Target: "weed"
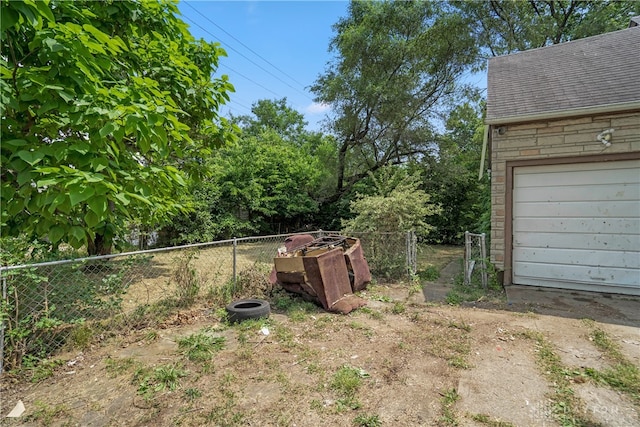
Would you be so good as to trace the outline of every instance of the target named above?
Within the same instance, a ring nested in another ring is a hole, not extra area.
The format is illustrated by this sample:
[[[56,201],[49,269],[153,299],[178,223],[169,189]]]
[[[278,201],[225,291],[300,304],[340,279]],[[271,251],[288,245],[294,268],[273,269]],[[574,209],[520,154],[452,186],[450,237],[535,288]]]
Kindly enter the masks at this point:
[[[452,388],[441,394],[441,403],[442,415],[439,420],[445,425],[450,426],[457,426],[458,422],[456,418],[456,414],[453,407],[459,398],[460,397],[456,389]]]
[[[202,396],[202,392],[196,388],[189,388],[184,391],[184,399],[190,402],[194,401]]]
[[[152,342],[156,341],[159,337],[159,335],[157,331],[151,330],[152,331],[148,331],[145,335],[144,340],[148,342]]]
[[[286,312],[290,319],[295,322],[301,322],[307,319],[310,314],[318,312],[318,307],[314,304],[308,301],[296,300],[287,307]]]
[[[466,332],[471,332],[471,326],[468,324],[463,320],[459,322],[453,321],[450,321],[448,325],[451,328],[462,330]]]
[[[225,344],[225,337],[214,337],[202,332],[177,340],[178,347],[187,358],[192,361],[203,362],[209,361],[213,355],[215,353],[223,349]]]
[[[612,388],[629,395],[636,402],[640,402],[640,370],[623,355],[618,345],[601,329],[595,326],[594,321],[586,324],[592,328],[589,337],[592,342],[604,353],[605,357],[614,362],[614,366],[601,371],[589,368],[584,371],[585,375],[598,382],[606,384]]]
[[[379,427],[383,425],[378,415],[372,415],[360,414],[353,419],[353,424],[358,427]]]
[[[256,263],[238,272],[235,281],[232,279],[220,286],[211,287],[207,294],[208,299],[215,305],[219,305],[223,306],[234,300],[245,298],[257,298],[264,299],[272,292],[272,286],[268,279],[270,269],[272,268],[270,264],[256,262]]]
[[[395,302],[391,310],[392,313],[395,314],[401,314],[405,312],[406,311],[406,307],[404,303],[399,302]]]
[[[134,367],[137,363],[134,358],[113,359],[109,357],[105,360],[106,369],[109,374],[113,377],[120,375],[128,371]]]
[[[427,268],[418,272],[418,277],[421,279],[432,282],[437,280],[440,276],[440,272],[438,268],[437,267],[433,265],[428,265]]]
[[[515,427],[514,425],[508,422],[492,419],[486,414],[474,414],[469,417],[475,421],[482,423],[484,425],[491,427]]]
[[[157,392],[161,392],[166,390],[173,391],[178,388],[180,378],[187,376],[188,372],[178,365],[170,365],[158,366],[153,370],[143,367],[138,368],[134,374],[133,382],[138,382],[138,389],[137,393],[142,396],[147,400],[152,399]]]
[[[27,356],[23,360],[23,369],[30,374],[31,382],[37,383],[53,376],[57,368],[64,365],[64,361],[60,359],[45,359],[41,360]]]
[[[466,369],[468,369],[470,366],[466,360],[465,357],[458,355],[453,355],[448,361],[449,365],[455,368]]]
[[[153,378],[156,383],[156,391],[164,391],[166,388],[173,392],[179,385],[179,379],[183,377],[187,376],[188,372],[181,367],[176,365],[164,365],[166,366],[161,366],[155,369]]]
[[[200,290],[200,281],[197,270],[192,265],[193,261],[196,260],[198,255],[196,251],[186,251],[174,259],[174,262],[177,266],[173,274],[173,279],[176,284],[176,298],[179,306],[183,307],[192,305]]]
[[[521,334],[527,338],[534,340],[536,344],[536,352],[537,362],[540,366],[542,371],[548,379],[554,386],[551,409],[554,417],[562,426],[568,426],[591,425],[593,424],[590,420],[578,414],[580,402],[571,388],[570,377],[567,373],[567,369],[562,365],[559,357],[554,351],[552,346],[540,332],[528,331]]]
[[[74,327],[70,334],[68,343],[70,343],[73,348],[77,348],[83,350],[88,348],[93,340],[94,331],[86,324],[83,322]]]
[[[369,374],[364,370],[345,365],[344,365],[334,374],[329,386],[331,389],[344,398],[353,398],[356,392],[362,384],[362,378],[369,378]]]
[[[472,277],[472,283],[464,284],[464,273],[458,274],[454,280],[454,285],[451,291],[446,296],[445,301],[450,305],[459,305],[465,302],[473,302],[487,299],[502,302],[506,301],[506,295],[502,287],[497,280],[497,272],[491,263],[487,262],[489,278],[487,288],[484,288],[480,282]]]
[[[51,406],[41,401],[34,401],[35,409],[33,413],[27,417],[29,420],[38,421],[41,425],[48,426],[52,424],[55,419],[63,416],[68,417],[68,408],[63,404]]]
[[[373,319],[377,320],[381,320],[384,318],[384,314],[380,311],[374,310],[368,307],[360,307],[358,311],[366,314]]]

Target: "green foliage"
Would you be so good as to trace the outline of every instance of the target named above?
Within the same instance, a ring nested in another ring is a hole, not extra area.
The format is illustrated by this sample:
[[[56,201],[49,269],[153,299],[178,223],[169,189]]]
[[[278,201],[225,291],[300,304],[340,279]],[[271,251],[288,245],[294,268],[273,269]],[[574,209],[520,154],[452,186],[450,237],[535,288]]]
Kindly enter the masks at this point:
[[[428,281],[435,281],[440,277],[440,273],[439,269],[435,266],[433,265],[429,265],[426,269],[419,271],[418,274],[419,278]]]
[[[585,369],[585,374],[596,381],[602,383],[606,384],[612,388],[628,395],[636,402],[640,402],[640,368],[627,359],[622,353],[618,344],[612,340],[606,332],[590,323],[591,329],[589,337],[593,344],[601,350],[607,359],[613,361],[613,366],[607,368],[602,370],[590,369]]]
[[[455,403],[459,400],[460,396],[455,388],[451,388],[444,393],[443,392],[441,401],[442,415],[440,419],[440,422],[447,426],[457,426],[458,422],[456,418],[456,414],[454,408]]]
[[[206,295],[214,305],[219,305],[223,306],[229,303],[233,300],[247,298],[266,298],[272,292],[272,285],[269,281],[269,275],[272,265],[258,262],[239,271],[235,281],[232,279],[220,286],[211,287]]]
[[[486,173],[481,181],[477,179],[480,166],[484,127],[482,120],[482,111],[485,105],[472,95],[469,100],[454,107],[449,114],[445,124],[445,131],[438,141],[438,155],[433,157],[425,157],[414,167],[421,167],[425,172],[424,188],[432,197],[432,202],[440,205],[441,209],[430,221],[435,229],[427,239],[431,243],[462,244],[465,231],[490,233],[490,179]]]
[[[287,105],[287,98],[283,98],[276,100],[259,100],[253,104],[251,110],[254,116],[242,116],[234,117],[234,121],[239,125],[242,130],[244,135],[259,136],[265,131],[273,131],[283,140],[296,143],[301,145],[307,136],[307,132],[304,127],[308,124],[304,119],[304,115],[295,110]]]
[[[380,420],[378,415],[372,415],[360,414],[353,419],[353,425],[360,427],[382,427],[382,421]]]
[[[192,305],[196,298],[200,290],[200,281],[197,270],[193,267],[192,263],[198,256],[196,251],[186,251],[174,259],[176,266],[173,276],[176,286],[176,298],[178,305],[183,307]]]
[[[339,141],[337,161],[335,200],[369,173],[389,164],[399,164],[431,154],[434,140],[433,121],[444,101],[456,93],[455,81],[478,59],[476,44],[459,15],[449,13],[441,2],[374,2],[352,1],[349,6],[348,16],[341,19],[333,26],[336,33],[330,44],[330,50],[335,53],[335,58],[312,87],[318,101],[330,104],[336,115],[331,126]]]
[[[190,191],[183,197],[191,203],[192,209],[174,220],[164,230],[171,243],[206,241],[256,234],[280,232],[281,226],[301,228],[318,209],[318,200],[331,189],[333,180],[330,166],[335,163],[336,144],[333,138],[306,131],[303,115],[286,105],[286,99],[276,100],[261,100],[254,104],[252,110],[255,115],[234,117],[234,122],[241,126],[243,134],[240,140],[224,147],[208,160],[206,166],[210,173],[208,177],[192,184]]]
[[[178,15],[176,2],[167,0],[141,2],[43,1],[12,1],[2,0],[1,112],[2,120],[1,173],[2,235],[26,234],[33,237],[47,237],[53,248],[66,242],[76,249],[86,245],[90,254],[108,253],[117,236],[126,230],[127,221],[136,219],[151,223],[162,222],[185,207],[176,201],[190,178],[201,173],[201,158],[208,157],[214,147],[229,139],[225,122],[217,116],[218,107],[228,99],[227,92],[233,89],[225,77],[210,79],[217,66],[219,57],[225,54],[218,44],[195,41]]]
[[[429,195],[419,188],[421,179],[416,175],[409,175],[404,168],[388,166],[370,177],[372,183],[368,194],[359,196],[351,202],[352,217],[342,221],[343,233],[360,237],[372,272],[378,277],[397,278],[407,274],[406,249],[407,232],[414,229],[418,235],[424,236],[428,234],[432,227],[426,222],[426,218],[438,212],[439,208],[429,202]]]
[[[214,353],[223,349],[225,344],[225,337],[214,337],[202,332],[200,332],[178,340],[178,347],[189,360],[194,361],[205,362],[211,360]]]
[[[506,295],[502,286],[499,282],[497,276],[497,272],[489,260],[485,260],[487,267],[488,280],[487,289],[483,287],[479,274],[472,275],[470,283],[464,284],[464,275],[462,272],[455,278],[453,287],[446,297],[446,302],[451,305],[459,305],[465,302],[475,302],[487,299],[497,301],[505,301]],[[478,263],[475,269],[479,269]]]
[[[405,169],[388,167],[371,176],[373,187],[373,194],[361,196],[351,202],[351,211],[354,217],[343,221],[343,228],[346,233],[374,231],[375,232],[403,232],[414,230],[421,236],[426,236],[432,228],[424,219],[440,211],[438,207],[429,203],[430,196],[420,189],[420,178],[416,175],[408,175]]]
[[[0,318],[5,324],[5,338],[4,361],[9,370],[20,368],[27,356],[31,360],[45,359],[54,351],[66,343],[81,347],[87,346],[91,341],[93,334],[92,328],[84,322],[86,318],[96,319],[107,318],[120,310],[123,296],[134,277],[135,268],[149,259],[132,257],[128,259],[56,265],[16,269],[3,273],[7,286],[7,297],[0,302]]]
[[[184,391],[184,397],[186,401],[192,402],[201,397],[202,393],[199,389],[195,388],[189,388]]]
[[[66,405],[62,404],[51,406],[40,400],[36,400],[34,403],[35,408],[32,414],[27,417],[28,420],[36,421],[40,424],[46,426],[52,425],[53,421],[54,421],[58,418],[64,417],[68,415],[69,409]]]
[[[138,384],[137,394],[142,396],[147,400],[153,399],[158,392],[162,392],[167,390],[172,391],[176,390],[180,384],[180,379],[187,376],[189,372],[179,365],[170,364],[157,367],[153,369],[143,367],[137,370],[134,374],[133,382]]]
[[[457,10],[469,20],[469,28],[474,29],[476,39],[479,45],[489,51],[491,55],[496,56],[605,33],[626,28],[631,17],[640,15],[640,4],[636,1],[591,1],[557,0],[552,2],[540,0],[522,1],[513,1],[505,0],[488,2],[476,1],[458,1],[452,2]]]
[[[356,393],[360,387],[364,378],[369,378],[369,374],[362,369],[345,365],[340,367],[333,376],[329,387],[340,397],[337,400],[338,407],[336,408],[340,411],[347,409],[358,409],[361,405],[356,398]]]

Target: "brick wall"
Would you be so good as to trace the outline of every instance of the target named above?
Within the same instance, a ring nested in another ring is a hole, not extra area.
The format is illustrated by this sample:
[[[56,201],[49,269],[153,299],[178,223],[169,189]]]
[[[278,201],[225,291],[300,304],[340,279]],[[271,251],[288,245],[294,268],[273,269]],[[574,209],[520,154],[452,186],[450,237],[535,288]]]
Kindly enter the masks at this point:
[[[504,270],[505,250],[505,237],[506,161],[518,160],[543,159],[562,157],[569,158],[590,155],[640,152],[640,112],[616,114],[520,124],[504,125],[502,136],[497,130],[501,125],[492,125],[491,142],[492,199],[491,232],[491,262],[500,270]],[[595,139],[601,131],[611,128],[615,129],[610,147],[606,147]]]

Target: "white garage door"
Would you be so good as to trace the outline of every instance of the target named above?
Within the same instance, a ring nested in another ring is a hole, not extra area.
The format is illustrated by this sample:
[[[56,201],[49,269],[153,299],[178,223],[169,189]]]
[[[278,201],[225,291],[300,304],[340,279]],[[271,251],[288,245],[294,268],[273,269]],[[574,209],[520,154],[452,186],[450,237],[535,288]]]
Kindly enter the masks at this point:
[[[513,211],[513,244],[512,248],[513,284],[519,284],[640,295],[640,160],[522,167],[514,167]]]

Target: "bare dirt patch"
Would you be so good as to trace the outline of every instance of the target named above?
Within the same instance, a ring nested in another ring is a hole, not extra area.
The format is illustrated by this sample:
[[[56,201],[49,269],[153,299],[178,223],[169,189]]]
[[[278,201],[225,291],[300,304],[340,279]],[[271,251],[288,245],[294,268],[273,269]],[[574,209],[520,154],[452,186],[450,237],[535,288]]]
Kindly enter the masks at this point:
[[[331,314],[297,300],[273,300],[271,317],[266,321],[242,323],[234,326],[221,322],[214,308],[203,305],[185,309],[157,328],[126,332],[82,352],[76,351],[56,356],[62,363],[49,378],[35,384],[7,373],[2,377],[0,410],[3,425],[136,426],[150,425],[291,426],[454,426],[510,425],[515,426],[557,426],[554,386],[537,361],[540,349],[531,334],[538,334],[548,341],[568,374],[568,382],[579,400],[575,410],[595,426],[640,426],[639,399],[586,377],[574,376],[574,371],[586,368],[602,370],[615,364],[589,339],[590,330],[598,326],[618,345],[622,354],[638,367],[640,351],[639,326],[634,320],[586,323],[579,317],[590,317],[587,309],[582,316],[564,317],[530,311],[519,312],[506,302],[483,308],[448,306],[412,292],[411,284],[373,285],[363,294],[369,305],[348,315]],[[205,360],[191,360],[178,343],[196,333],[222,340],[224,346]],[[3,418],[20,399],[27,409],[19,419]]]

